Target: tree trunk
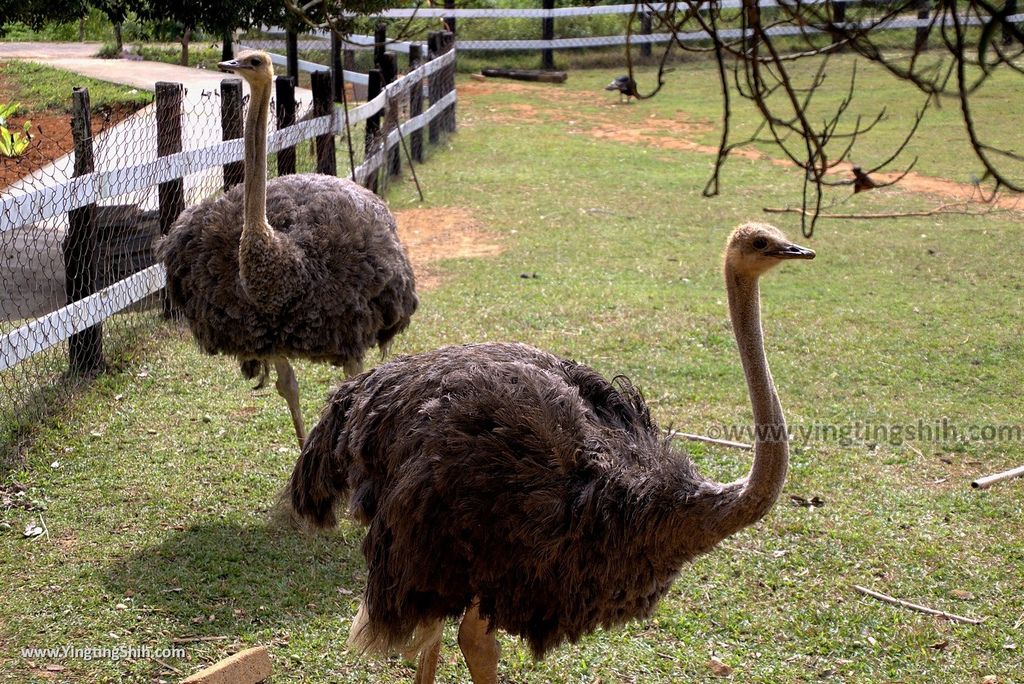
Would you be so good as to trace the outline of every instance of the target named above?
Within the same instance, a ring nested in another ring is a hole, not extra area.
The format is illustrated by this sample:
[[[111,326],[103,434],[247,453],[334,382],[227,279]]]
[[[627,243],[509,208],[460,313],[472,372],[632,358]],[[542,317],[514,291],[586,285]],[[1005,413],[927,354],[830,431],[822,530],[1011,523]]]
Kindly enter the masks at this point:
[[[114,22],[113,27],[114,35],[114,39],[117,55],[120,56],[123,51],[123,24],[120,22]]]
[[[192,34],[192,27],[186,27],[181,38],[182,49],[180,63],[181,66],[189,66],[189,46]]]

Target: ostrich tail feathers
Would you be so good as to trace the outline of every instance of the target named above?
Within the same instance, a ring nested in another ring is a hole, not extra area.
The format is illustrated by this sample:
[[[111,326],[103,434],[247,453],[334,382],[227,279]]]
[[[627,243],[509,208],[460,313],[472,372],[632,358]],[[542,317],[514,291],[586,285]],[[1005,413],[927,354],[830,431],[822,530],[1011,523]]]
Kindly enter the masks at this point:
[[[330,528],[337,524],[335,509],[338,499],[348,493],[348,473],[350,460],[345,443],[345,421],[350,404],[350,400],[343,388],[337,393],[324,410],[320,420],[307,437],[283,497],[289,502],[293,513],[298,519],[307,521],[317,528]]]

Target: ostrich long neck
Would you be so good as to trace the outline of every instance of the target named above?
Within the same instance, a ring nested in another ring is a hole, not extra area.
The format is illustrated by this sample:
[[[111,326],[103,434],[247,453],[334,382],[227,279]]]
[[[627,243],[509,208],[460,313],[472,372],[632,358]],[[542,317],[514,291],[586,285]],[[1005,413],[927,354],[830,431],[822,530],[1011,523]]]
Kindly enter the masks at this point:
[[[267,153],[267,127],[269,112],[270,90],[265,85],[253,83],[251,89],[251,100],[246,122],[244,136],[245,150],[244,173],[244,223],[242,241],[265,241],[272,238],[273,232],[266,217]]]
[[[784,416],[765,355],[760,314],[759,290],[757,278],[740,274],[727,263],[725,274],[730,314],[747,384],[753,412],[755,434],[754,461],[747,478],[733,484],[733,493],[721,509],[720,525],[723,530],[736,531],[757,521],[767,513],[780,494],[788,468],[788,435]]]

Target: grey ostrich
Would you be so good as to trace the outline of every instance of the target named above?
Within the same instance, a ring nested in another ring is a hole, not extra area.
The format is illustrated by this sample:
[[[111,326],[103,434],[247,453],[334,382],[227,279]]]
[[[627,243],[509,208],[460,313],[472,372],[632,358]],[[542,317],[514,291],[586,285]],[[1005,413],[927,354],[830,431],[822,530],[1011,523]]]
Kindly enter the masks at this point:
[[[340,365],[349,377],[361,372],[364,353],[375,345],[384,353],[394,336],[406,328],[417,306],[413,271],[397,235],[394,218],[380,198],[349,180],[318,174],[287,175],[267,182],[267,126],[273,71],[268,54],[250,51],[218,66],[243,77],[250,84],[251,96],[245,127],[244,184],[184,211],[159,245],[158,254],[167,269],[167,292],[173,307],[182,313],[200,347],[209,354],[228,354],[238,357],[243,375],[264,385],[272,363],[277,374],[276,389],[287,401],[300,446],[305,436],[296,377],[288,358],[298,357]]]
[[[721,540],[764,517],[779,496],[787,470],[788,439],[784,417],[764,353],[759,302],[758,277],[785,259],[812,259],[815,252],[793,244],[772,225],[746,224],[734,230],[725,248],[724,269],[731,319],[747,383],[757,435],[752,468],[745,479],[723,484],[702,477],[686,454],[675,450],[655,424],[639,392],[622,376],[609,382],[589,368],[522,344],[472,344],[398,358],[342,384],[331,398],[294,468],[284,499],[295,514],[322,527],[335,525],[335,502],[347,494],[350,514],[369,527],[362,547],[368,568],[367,586],[350,634],[350,644],[359,649],[419,655],[416,682],[433,682],[443,619],[461,617],[458,640],[475,684],[496,683],[499,652],[494,631],[499,628],[526,640],[537,658],[566,640],[573,642],[593,630],[650,615],[686,562],[713,549]]]

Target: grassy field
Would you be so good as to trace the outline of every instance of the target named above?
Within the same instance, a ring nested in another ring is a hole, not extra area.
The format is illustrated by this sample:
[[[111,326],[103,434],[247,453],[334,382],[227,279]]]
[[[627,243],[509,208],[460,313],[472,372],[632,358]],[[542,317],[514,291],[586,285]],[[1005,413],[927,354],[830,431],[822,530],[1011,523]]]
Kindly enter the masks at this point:
[[[89,89],[90,103],[93,111],[125,107],[137,109],[153,101],[153,93],[77,75],[71,72],[27,61],[11,60],[4,64],[4,80],[11,89],[11,102],[27,103],[19,109],[19,116],[45,110],[53,110],[71,113],[72,100],[69,95],[74,87],[85,87]]]
[[[762,285],[767,351],[791,426],[811,436],[794,441],[789,482],[770,516],[686,569],[652,619],[588,637],[536,664],[517,640],[503,639],[502,676],[508,682],[675,682],[686,681],[1019,682],[1024,664],[1024,561],[1022,481],[972,492],[971,477],[1024,463],[1024,441],[1017,435],[906,439],[892,431],[906,425],[1021,426],[1020,389],[1024,381],[1019,213],[822,223],[811,243],[819,258],[782,267]],[[334,534],[308,539],[267,524],[268,509],[298,455],[287,411],[274,391],[249,392],[230,360],[203,357],[184,333],[161,327],[119,372],[101,378],[64,414],[42,428],[25,458],[6,475],[0,524],[0,681],[170,681],[250,644],[269,646],[281,681],[396,682],[411,679],[412,667],[397,658],[358,658],[343,646],[364,580],[359,527],[347,522]],[[699,147],[716,141],[713,73],[699,70],[675,71],[664,95],[625,107],[599,88],[619,71],[573,73],[565,87],[460,82],[459,133],[418,172],[430,207],[466,209],[504,248],[498,257],[449,259],[441,286],[422,293],[422,309],[394,351],[403,354],[466,341],[516,339],[634,379],[643,388],[660,423],[707,435],[751,420],[728,318],[719,268],[723,240],[737,222],[764,218],[760,207],[798,202],[799,176],[768,159],[729,161],[724,196],[708,200],[700,195],[713,159]],[[923,172],[960,180],[972,169],[950,118],[929,123],[918,149]],[[888,189],[840,199],[848,212],[895,212],[932,207],[949,199]],[[179,647],[183,654],[117,660],[21,655],[21,648]],[[954,624],[861,597],[850,586],[858,584],[935,608],[986,619],[981,625]],[[702,472],[723,481],[744,475],[748,453],[689,446]],[[338,372],[302,363],[297,366],[307,418],[315,416]],[[1008,134],[996,115],[1019,103],[1019,93],[1004,83],[981,108],[993,115],[994,136]],[[469,679],[448,629],[439,677],[445,683]],[[901,103],[902,93],[869,72],[861,80],[875,102]],[[418,206],[411,183],[400,183],[388,195],[395,210]],[[46,535],[23,539],[24,526],[46,522]],[[779,216],[776,223],[796,236],[795,220]],[[874,434],[838,434],[861,424]],[[797,505],[817,496],[822,506]]]

